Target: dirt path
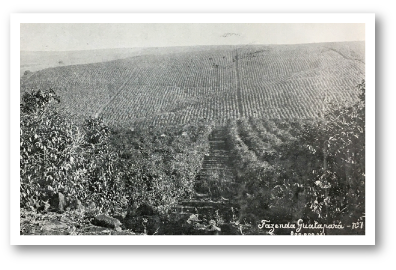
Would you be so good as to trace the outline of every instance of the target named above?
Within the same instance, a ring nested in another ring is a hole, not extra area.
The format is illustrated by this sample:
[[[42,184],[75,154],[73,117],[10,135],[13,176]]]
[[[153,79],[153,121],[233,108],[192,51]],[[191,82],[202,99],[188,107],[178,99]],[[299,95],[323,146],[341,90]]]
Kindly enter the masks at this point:
[[[345,59],[353,61],[357,61],[363,64],[365,64],[365,62],[360,59],[354,58],[349,57],[337,50],[333,48],[323,47],[338,54],[344,58]]]
[[[95,118],[98,118],[99,116],[108,105],[119,95],[125,86],[131,79],[133,75],[133,72],[131,72],[131,74],[117,90],[115,94],[105,103],[104,103],[94,115]]]
[[[234,175],[230,161],[230,153],[227,147],[226,140],[226,127],[216,127],[209,136],[210,152],[204,159],[202,168],[196,181],[195,189],[197,194],[192,200],[181,201],[179,205],[175,207],[174,212],[176,212],[180,215],[200,214],[209,217],[213,217],[216,213],[217,210],[226,215],[232,215],[230,212],[231,208],[236,206],[232,196],[233,192],[236,192],[236,184]]]
[[[241,92],[240,85],[240,78],[238,61],[239,59],[238,53],[238,49],[236,49],[235,63],[236,75],[236,84],[238,108],[240,117],[243,117],[243,109]]]

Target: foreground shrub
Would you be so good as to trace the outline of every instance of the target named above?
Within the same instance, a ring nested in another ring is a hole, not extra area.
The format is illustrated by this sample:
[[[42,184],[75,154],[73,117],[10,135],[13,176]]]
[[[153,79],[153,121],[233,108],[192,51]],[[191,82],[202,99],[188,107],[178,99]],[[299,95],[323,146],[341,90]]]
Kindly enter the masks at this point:
[[[339,223],[348,224],[359,221],[364,220],[365,210],[365,104],[364,96],[365,86],[364,81],[357,86],[355,95],[357,99],[353,102],[341,105],[337,104],[332,105],[318,118],[313,121],[297,122],[291,126],[295,126],[299,129],[292,132],[297,135],[294,140],[285,141],[277,146],[270,158],[265,155],[259,157],[244,144],[250,136],[245,136],[245,140],[241,139],[236,123],[229,122],[229,142],[235,158],[234,162],[240,188],[238,198],[240,209],[239,221],[246,220],[253,223],[265,218],[275,222],[295,222],[302,217],[305,222]]]
[[[82,162],[80,145],[83,140],[82,134],[78,127],[76,126],[57,110],[55,104],[59,102],[59,99],[52,90],[47,91],[27,92],[23,95],[21,107],[20,134],[20,177],[21,181],[20,190],[20,194],[21,206],[26,207],[35,208],[39,207],[54,194],[61,192],[70,197],[81,197],[84,191],[85,173]]]
[[[153,208],[157,213],[165,215],[179,200],[193,196],[195,179],[201,168],[204,155],[209,150],[208,137],[211,131],[211,126],[205,123],[192,124],[182,127],[172,127],[165,129],[140,130],[135,132],[111,130],[101,118],[87,118],[81,126],[72,122],[71,117],[61,111],[57,105],[60,101],[53,90],[41,91],[26,92],[23,96],[21,105],[20,140],[20,197],[21,207],[35,209],[48,205],[49,199],[60,192],[70,200],[79,200],[88,205],[95,205],[99,211],[117,214],[146,205]]]

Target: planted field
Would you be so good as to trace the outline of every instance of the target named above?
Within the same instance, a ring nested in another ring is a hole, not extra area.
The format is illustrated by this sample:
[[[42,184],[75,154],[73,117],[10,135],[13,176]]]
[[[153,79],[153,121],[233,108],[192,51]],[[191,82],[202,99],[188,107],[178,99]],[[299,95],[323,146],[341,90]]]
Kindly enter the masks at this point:
[[[183,124],[200,120],[212,120],[224,126],[227,120],[253,116],[277,119],[298,118],[316,118],[326,103],[352,101],[357,97],[351,91],[364,77],[364,43],[358,42],[313,44],[257,46],[259,45],[204,47],[200,48],[158,49],[138,56],[101,63],[58,67],[40,70],[21,80],[21,91],[32,88],[53,88],[60,96],[64,106],[70,113],[83,117],[100,114],[110,125],[130,127],[132,125],[148,126]]]
[[[47,197],[63,193],[68,197],[77,197],[76,207],[83,202],[92,203],[114,216],[125,213],[122,223],[126,228],[146,234],[268,234],[267,230],[258,230],[257,223],[264,219],[280,224],[292,223],[302,218],[312,223],[323,222],[355,221],[364,214],[364,100],[365,83],[364,42],[258,46],[216,46],[187,48],[153,48],[133,57],[98,63],[53,67],[21,76],[21,91],[51,88],[55,91],[33,91],[23,96],[21,107],[21,201],[26,208],[47,209]],[[54,107],[48,105],[52,99],[60,101],[67,114],[58,113]],[[350,104],[347,108],[329,109],[332,101],[341,105]],[[63,203],[51,208],[63,211]],[[40,201],[28,194],[40,194]],[[290,231],[279,231],[275,234],[289,234]],[[87,120],[77,124],[75,120]]]
[[[364,55],[360,43],[344,43],[346,44],[297,45],[283,46],[253,47],[240,51],[239,64],[240,80],[243,108],[242,115],[247,116],[257,116],[271,118],[307,118],[316,117],[325,102],[342,102],[346,100],[350,101],[356,98],[349,90],[359,83],[364,76]],[[348,58],[338,52],[338,50],[352,54],[360,58]]]
[[[156,126],[161,125],[166,125],[185,124],[199,119],[216,120],[223,123],[225,119],[237,117],[237,102],[235,96],[232,92],[225,92],[215,91],[211,88],[198,87],[192,88],[183,88],[170,86],[126,85],[130,90],[122,91],[103,111],[103,117],[112,124],[117,125],[152,125]]]
[[[247,167],[255,168],[256,167],[267,167],[271,161],[271,156],[285,143],[289,143],[297,139],[291,133],[297,134],[301,129],[301,125],[306,121],[284,120],[280,122],[277,120],[254,118],[252,117],[248,119],[230,120],[227,125],[228,133],[228,143],[230,148],[233,153],[232,155],[235,160],[237,170],[246,171]],[[301,122],[297,127],[295,122]]]

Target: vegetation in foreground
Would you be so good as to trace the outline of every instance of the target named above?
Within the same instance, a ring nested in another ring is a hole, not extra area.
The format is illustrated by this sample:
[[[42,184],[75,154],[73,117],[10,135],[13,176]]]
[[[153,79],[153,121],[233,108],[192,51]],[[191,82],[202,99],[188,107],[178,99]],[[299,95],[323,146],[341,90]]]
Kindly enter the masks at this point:
[[[70,215],[69,219],[57,224],[70,234],[90,234],[80,228],[92,225],[101,213],[122,220],[122,225],[111,225],[104,234],[113,232],[159,234],[267,234],[266,230],[259,230],[257,225],[264,219],[277,223],[295,222],[301,217],[305,223],[350,223],[364,220],[364,171],[364,96],[365,86],[364,82],[358,86],[360,100],[343,107],[334,106],[315,121],[261,122],[256,119],[230,121],[227,125],[228,134],[227,141],[233,164],[236,185],[229,185],[230,190],[226,194],[235,194],[227,198],[215,212],[202,214],[197,211],[184,216],[174,214],[172,209],[183,201],[190,201],[197,196],[194,186],[201,170],[205,155],[209,154],[209,136],[215,127],[212,123],[198,122],[183,126],[145,129],[113,130],[104,124],[101,118],[89,118],[82,124],[76,124],[58,106],[59,98],[53,90],[25,92],[21,103],[20,170],[21,234],[30,234],[29,225],[48,219],[55,220]],[[282,131],[271,131],[271,123],[280,126]],[[352,233],[364,234],[364,227]],[[64,213],[58,217],[53,211]]]
[[[364,97],[365,85],[364,81],[358,86],[359,100],[346,106],[330,105],[330,109],[319,118],[313,121],[302,120],[288,121],[282,120],[264,121],[265,127],[256,119],[250,119],[250,125],[247,120],[231,121],[229,128],[229,138],[233,161],[239,187],[238,199],[240,206],[240,219],[256,225],[260,220],[265,219],[279,224],[294,223],[301,219],[308,224],[339,224],[348,225],[359,222],[364,222],[365,204],[365,112]],[[351,234],[364,234],[364,226],[362,225]]]

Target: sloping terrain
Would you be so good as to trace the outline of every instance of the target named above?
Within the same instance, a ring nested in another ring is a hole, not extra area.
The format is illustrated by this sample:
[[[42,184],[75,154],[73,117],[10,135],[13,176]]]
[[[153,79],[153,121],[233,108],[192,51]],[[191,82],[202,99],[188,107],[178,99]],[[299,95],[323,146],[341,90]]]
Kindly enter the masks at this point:
[[[350,101],[355,98],[354,93],[350,91],[365,77],[364,42],[346,42],[344,43],[323,43],[319,44],[251,46],[219,46],[183,48],[174,49],[160,48],[132,57],[106,62],[58,67],[41,70],[21,79],[21,91],[32,88],[53,88],[60,95],[64,106],[70,113],[83,117],[100,115],[111,125],[126,127],[134,125],[147,126],[182,124],[201,119],[213,120],[222,125],[228,120],[242,117],[291,118],[308,118],[317,117],[326,103]]]

